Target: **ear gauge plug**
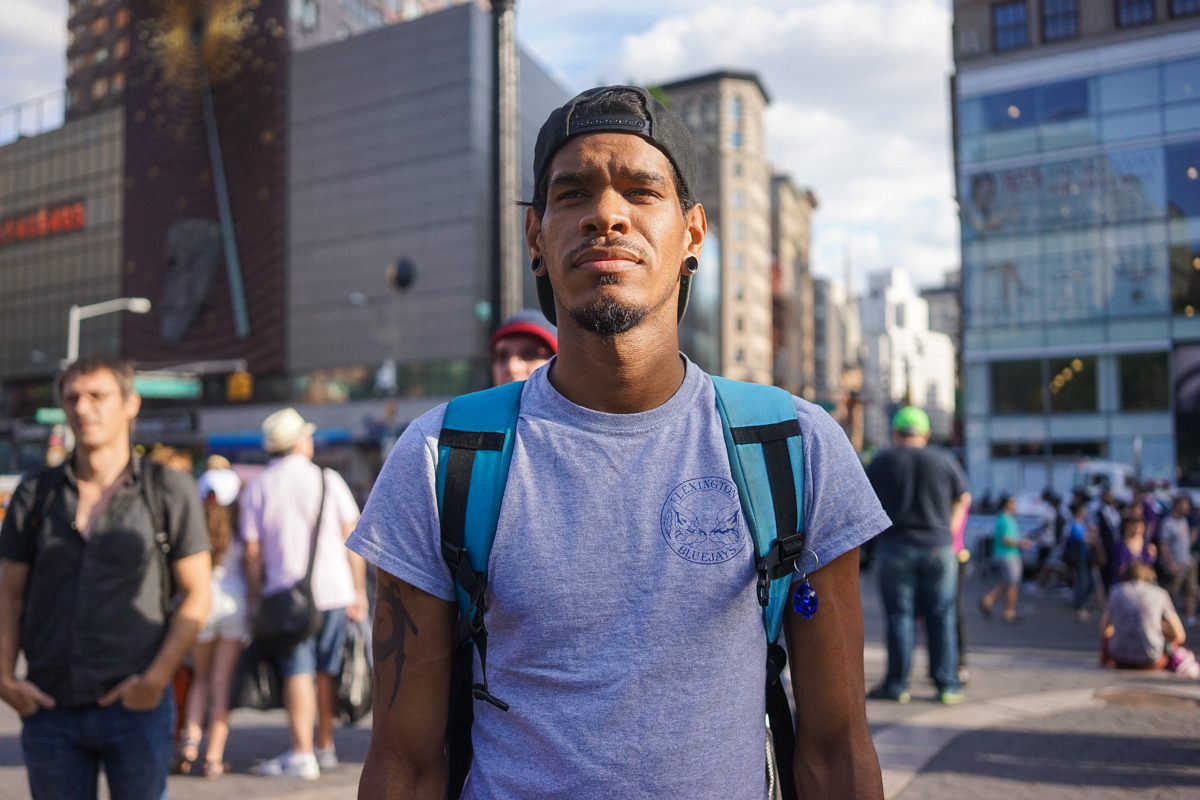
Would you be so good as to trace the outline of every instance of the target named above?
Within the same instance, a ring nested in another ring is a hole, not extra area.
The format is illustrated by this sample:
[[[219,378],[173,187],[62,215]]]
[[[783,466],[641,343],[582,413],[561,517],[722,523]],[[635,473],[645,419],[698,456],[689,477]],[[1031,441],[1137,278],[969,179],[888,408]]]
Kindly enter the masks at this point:
[[[541,269],[543,263],[541,257],[534,257],[531,262],[531,269],[534,274],[538,273]]]
[[[685,271],[690,275],[695,275],[698,270],[698,261],[696,257],[692,256],[688,256],[684,261]]]

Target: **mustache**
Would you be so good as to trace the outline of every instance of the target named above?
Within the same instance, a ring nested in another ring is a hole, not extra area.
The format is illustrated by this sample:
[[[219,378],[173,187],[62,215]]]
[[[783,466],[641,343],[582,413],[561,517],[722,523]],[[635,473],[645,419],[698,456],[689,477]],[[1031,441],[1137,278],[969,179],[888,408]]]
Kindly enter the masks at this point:
[[[619,236],[615,238],[596,237],[586,240],[571,250],[566,256],[565,263],[570,264],[577,258],[589,250],[597,248],[608,249],[618,249],[627,251],[635,255],[641,260],[648,260],[648,253],[631,237]]]

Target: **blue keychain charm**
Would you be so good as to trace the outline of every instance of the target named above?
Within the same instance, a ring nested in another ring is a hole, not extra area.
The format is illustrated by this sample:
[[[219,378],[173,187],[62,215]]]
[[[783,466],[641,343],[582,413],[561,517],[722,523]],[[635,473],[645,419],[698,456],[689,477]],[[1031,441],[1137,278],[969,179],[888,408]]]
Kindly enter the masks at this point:
[[[817,556],[810,550],[805,549],[793,568],[801,574],[801,580],[795,589],[793,595],[793,609],[804,619],[811,619],[818,609],[819,602],[817,593],[812,587],[807,578],[808,573],[816,569],[818,562]]]
[[[793,596],[793,606],[795,611],[804,619],[809,619],[818,611],[818,597],[816,592],[811,586],[806,577],[795,590]]]

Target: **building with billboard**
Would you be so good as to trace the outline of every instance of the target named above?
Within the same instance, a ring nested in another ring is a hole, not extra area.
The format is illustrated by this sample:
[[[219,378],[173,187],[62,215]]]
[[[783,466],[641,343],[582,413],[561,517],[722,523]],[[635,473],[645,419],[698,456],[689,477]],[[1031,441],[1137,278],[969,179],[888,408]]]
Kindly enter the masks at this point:
[[[963,327],[966,460],[974,491],[1070,490],[1080,458],[1102,458],[1135,464],[1143,479],[1193,480],[1200,465],[1200,151],[1200,4],[1189,0],[1023,0],[1010,2],[955,1],[954,6],[954,107],[956,170],[962,234],[964,318]]]
[[[181,5],[239,11],[202,32],[199,47],[182,47],[164,3],[131,0],[112,5],[110,19],[127,10],[130,28],[159,45],[134,46],[124,62],[127,77],[119,102],[91,113],[70,114],[60,127],[0,146],[0,266],[8,281],[0,299],[0,467],[23,470],[44,449],[49,430],[36,420],[37,410],[54,404],[49,385],[66,350],[68,307],[123,297],[149,297],[149,314],[107,314],[81,323],[82,348],[132,355],[143,369],[172,367],[194,376],[178,396],[145,398],[138,440],[174,443],[195,450],[257,450],[260,420],[281,404],[293,404],[323,428],[324,441],[378,449],[390,430],[446,397],[485,385],[491,275],[491,14],[467,3],[297,52],[289,45],[289,4],[281,0]],[[569,96],[537,63],[523,57],[520,72],[521,176],[527,181],[537,126]],[[532,279],[526,277],[528,305],[535,303]]]

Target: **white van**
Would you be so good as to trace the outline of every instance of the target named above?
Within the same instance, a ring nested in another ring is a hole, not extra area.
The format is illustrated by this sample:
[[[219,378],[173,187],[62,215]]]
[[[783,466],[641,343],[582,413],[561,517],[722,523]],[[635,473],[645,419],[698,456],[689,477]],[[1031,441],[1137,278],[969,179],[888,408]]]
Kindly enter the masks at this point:
[[[1106,488],[1111,488],[1117,501],[1123,503],[1131,502],[1138,487],[1138,480],[1134,467],[1126,463],[1100,460],[1086,459],[1078,462],[1073,486],[1083,488],[1090,497],[1096,497]]]

